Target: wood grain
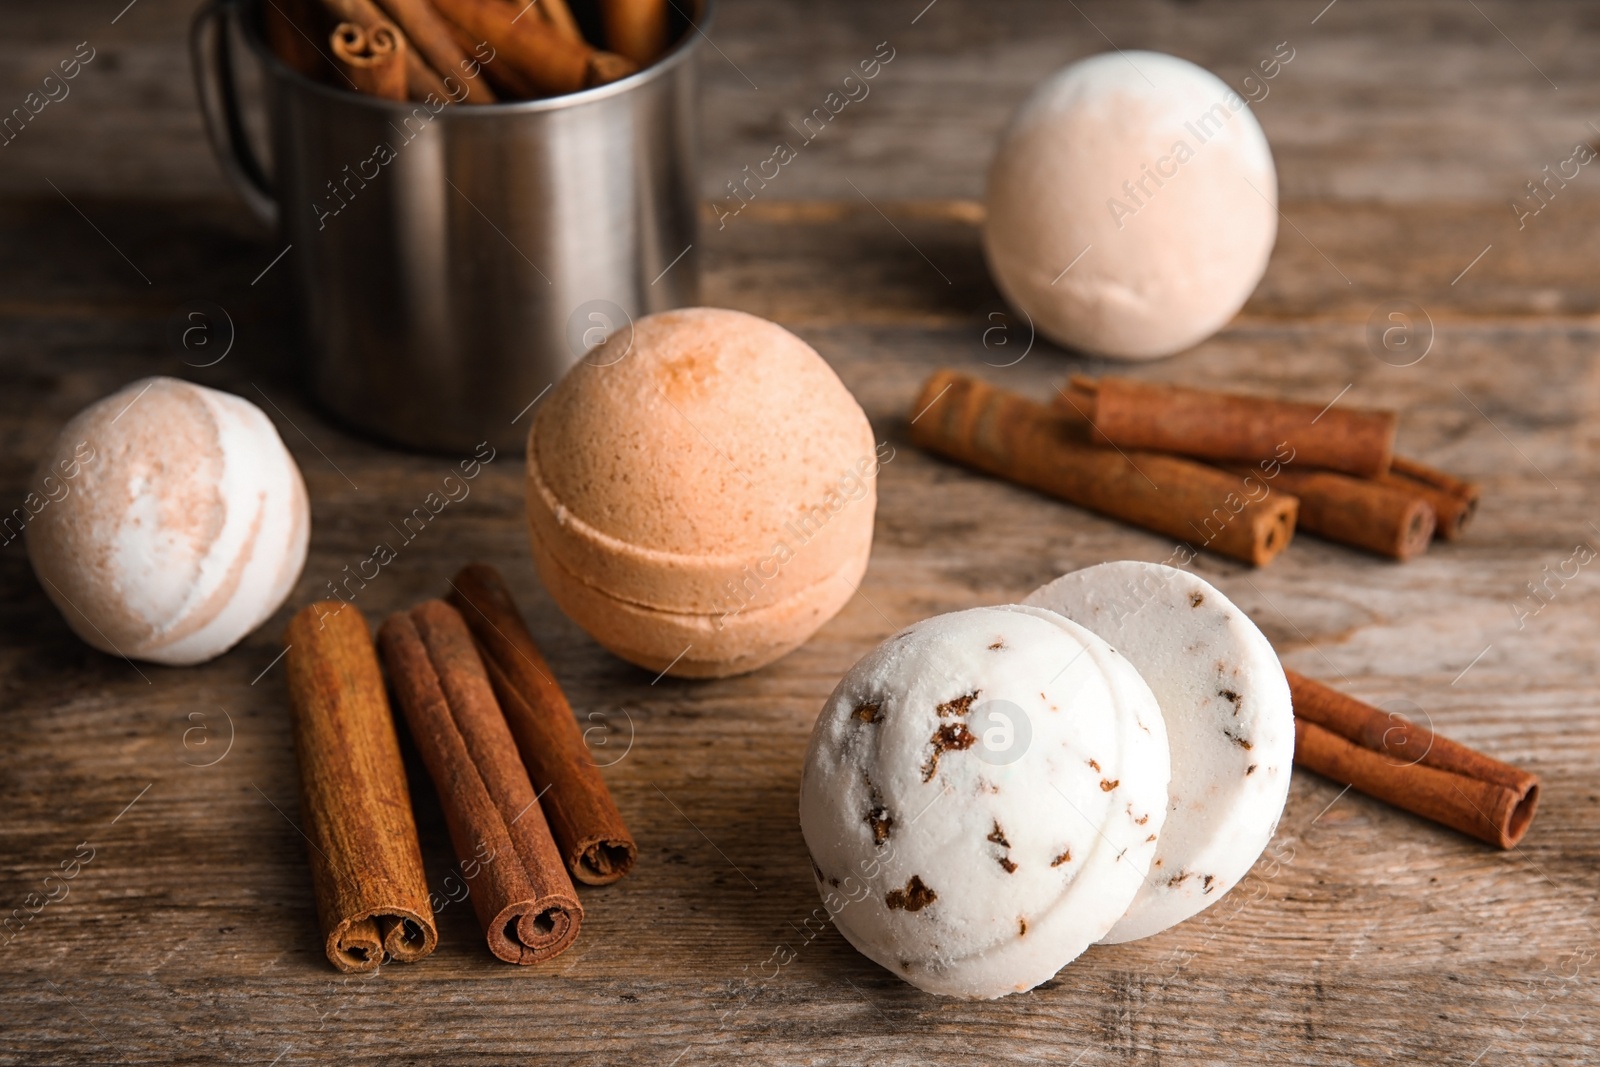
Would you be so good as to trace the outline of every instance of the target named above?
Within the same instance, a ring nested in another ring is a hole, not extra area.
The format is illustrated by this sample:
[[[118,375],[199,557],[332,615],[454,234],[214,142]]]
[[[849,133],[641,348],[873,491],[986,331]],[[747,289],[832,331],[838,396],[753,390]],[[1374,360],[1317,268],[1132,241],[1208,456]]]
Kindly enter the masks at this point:
[[[1578,186],[1519,231],[1506,199],[1582,129],[1596,97],[1596,12],[1559,3],[1476,4],[1563,88],[1556,94],[1472,5],[1338,3],[1311,26],[1318,3],[1076,5],[1119,45],[1168,47],[1236,76],[1285,37],[1301,49],[1258,111],[1279,156],[1286,216],[1266,279],[1237,321],[1189,354],[1122,373],[1192,384],[1398,408],[1401,452],[1484,483],[1484,505],[1468,534],[1400,567],[1305,536],[1264,572],[1202,555],[1194,567],[1258,620],[1290,666],[1542,775],[1540,816],[1519,849],[1503,854],[1300,773],[1268,858],[1216,908],[1155,939],[1091,951],[1037,993],[981,1005],[924,996],[863,959],[830,928],[808,940],[804,921],[817,905],[795,816],[799,769],[812,719],[840,674],[879,639],[926,614],[1013,599],[1065,570],[1110,558],[1167,559],[1170,543],[921,454],[907,442],[904,410],[928,371],[950,365],[1043,400],[1069,375],[1113,369],[1028,340],[986,279],[976,229],[984,147],[1030,80],[1105,43],[1071,5],[962,3],[872,5],[728,3],[711,35],[760,92],[708,49],[708,181],[764,156],[772,133],[882,39],[906,43],[872,95],[762,201],[704,234],[705,300],[775,318],[817,346],[855,393],[895,457],[882,468],[875,552],[860,594],[808,644],[773,667],[737,680],[660,683],[604,653],[560,614],[539,586],[527,553],[518,456],[502,454],[355,599],[373,619],[449,590],[446,579],[471,558],[501,567],[571,702],[641,854],[619,885],[579,891],[588,917],[575,948],[546,968],[511,968],[488,957],[468,900],[442,907],[435,955],[363,980],[335,974],[322,958],[305,855],[278,634],[290,614],[368,553],[453,465],[364,443],[308,405],[297,388],[280,272],[251,283],[277,253],[217,185],[179,69],[185,3],[143,0],[113,28],[100,8],[32,5],[8,15],[0,90],[17,97],[42,61],[93,32],[110,42],[67,101],[0,154],[0,500],[20,501],[31,465],[72,412],[140,375],[172,372],[260,403],[303,468],[313,503],[312,555],[285,609],[225,657],[195,669],[134,666],[78,643],[36,585],[19,542],[0,546],[0,915],[20,907],[83,841],[96,851],[77,877],[0,949],[0,1064],[434,1062],[861,1064],[1588,1063],[1599,1027],[1600,698],[1600,579],[1588,568],[1518,624],[1527,584],[1600,536],[1600,282],[1592,263],[1600,201]],[[1399,298],[1417,302],[1432,320],[1433,348],[1415,367],[1386,364],[1368,347],[1368,319]],[[172,314],[200,298],[227,308],[238,333],[233,352],[209,369],[165,340]],[[431,784],[407,752],[430,888],[440,892],[453,856]]]

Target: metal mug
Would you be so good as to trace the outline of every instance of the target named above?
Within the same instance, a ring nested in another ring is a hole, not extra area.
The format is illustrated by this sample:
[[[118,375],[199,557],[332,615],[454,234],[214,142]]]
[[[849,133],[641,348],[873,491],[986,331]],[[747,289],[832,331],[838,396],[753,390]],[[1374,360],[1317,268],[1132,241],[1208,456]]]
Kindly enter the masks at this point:
[[[384,100],[314,82],[286,66],[267,47],[260,31],[260,0],[212,0],[196,16],[190,37],[206,128],[225,172],[257,216],[277,228],[299,307],[310,392],[338,417],[377,438],[430,451],[468,451],[481,441],[518,448],[532,419],[522,418],[532,403],[595,343],[640,315],[697,302],[696,53],[711,11],[705,0],[670,52],[651,66],[620,81],[560,97],[489,105],[432,105]],[[234,36],[241,38],[263,68],[272,168],[257,158],[246,133],[235,75]]]

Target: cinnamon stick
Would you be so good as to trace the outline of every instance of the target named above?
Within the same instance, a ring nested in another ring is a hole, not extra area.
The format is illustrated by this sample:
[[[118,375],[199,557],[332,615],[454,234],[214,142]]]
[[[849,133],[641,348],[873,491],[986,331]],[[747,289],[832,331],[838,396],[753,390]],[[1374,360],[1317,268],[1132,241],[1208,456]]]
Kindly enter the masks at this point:
[[[637,69],[631,62],[596,50],[585,42],[571,40],[541,17],[520,17],[521,8],[504,0],[435,0],[440,13],[471,36],[488,42],[508,65],[512,66],[543,94],[553,95],[572,92],[617,79]]]
[[[452,36],[459,46],[470,53],[480,72],[503,99],[510,100],[532,99],[541,95],[539,87],[517,69],[504,60],[488,42],[480,38],[476,39],[464,29],[451,22]]]
[[[1259,462],[1273,459],[1303,467],[1318,467],[1369,478],[1383,474],[1391,465],[1397,420],[1394,412],[1333,407],[1110,377],[1093,380],[1075,376],[1057,406],[1080,410],[1092,423],[1095,442],[1127,449],[1148,449],[1225,462]]]
[[[911,436],[916,444],[978,469],[1030,487],[1078,505],[1257,566],[1265,564],[1287,547],[1293,535],[1298,505],[1293,495],[1257,491],[1242,479],[1219,469],[1174,456],[1095,447],[1084,440],[1082,423],[1025,398],[952,371],[938,371],[928,379],[912,409]]]
[[[1422,495],[1434,508],[1438,518],[1434,535],[1447,541],[1459,538],[1475,514],[1481,495],[1481,488],[1475,483],[1466,481],[1407,458],[1395,456],[1388,472],[1378,478],[1383,483]]]
[[[564,36],[573,41],[584,41],[583,36],[577,22],[565,0],[538,0],[538,7],[544,18]]]
[[[571,876],[584,884],[603,885],[621,879],[632,867],[638,851],[588,750],[569,703],[517,609],[508,586],[495,567],[471,563],[454,577],[451,599],[470,629]]]
[[[429,90],[438,93],[441,99],[451,99],[452,95],[444,83],[442,76],[448,76],[465,87],[462,102],[478,104],[494,103],[498,98],[481,79],[464,76],[471,60],[455,39],[451,26],[429,0],[377,0],[382,9],[403,31],[417,60],[410,71],[414,95],[419,85],[429,85],[424,71],[431,69],[438,87],[428,86]],[[420,64],[424,70],[413,69]]]
[[[332,601],[314,603],[293,616],[285,632],[286,662],[296,756],[301,778],[301,815],[326,955],[335,968],[348,973],[376,970],[386,954],[397,961],[415,961],[433,952],[437,937],[399,745],[371,636],[362,614],[351,605]]]
[[[407,49],[405,56],[406,87],[409,100],[417,102],[426,101],[430,95],[442,101],[450,99],[450,92],[443,79],[428,63],[419,56],[415,49]]]
[[[1296,718],[1296,763],[1392,804],[1507,850],[1515,846],[1527,831],[1536,810],[1540,784],[1537,776],[1443,737],[1421,725],[1373,707],[1292,671],[1286,671]]]
[[[407,79],[404,41],[391,27],[377,26],[369,30],[349,22],[342,22],[336,26],[330,37],[330,46],[335,64],[341,74],[360,92],[387,99],[407,100]]]
[[[553,958],[569,947],[579,932],[584,912],[570,881],[469,633],[457,611],[441,601],[430,601],[387,619],[380,630],[380,643],[399,704],[441,800],[454,849],[464,866],[486,846],[495,860],[482,865],[472,887],[473,903],[493,955],[517,964],[534,964]]]
[[[1323,470],[1301,470],[1281,464],[1269,484],[1300,499],[1297,527],[1326,539],[1403,561],[1425,550],[1435,532],[1434,508],[1422,494],[1393,485]]]
[[[600,7],[606,45],[614,52],[627,58],[642,67],[654,62],[665,49],[667,30],[667,0],[601,0]]]

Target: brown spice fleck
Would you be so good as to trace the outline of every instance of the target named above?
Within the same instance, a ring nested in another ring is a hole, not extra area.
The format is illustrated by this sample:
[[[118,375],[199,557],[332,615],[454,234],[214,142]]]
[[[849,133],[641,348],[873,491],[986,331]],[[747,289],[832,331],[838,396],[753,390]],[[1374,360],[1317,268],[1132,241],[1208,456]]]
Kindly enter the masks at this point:
[[[941,719],[953,716],[964,716],[968,714],[971,706],[981,691],[975,691],[965,695],[937,705],[936,712]]]
[[[1157,841],[1157,834],[1150,834],[1146,839],[1147,842]]]
[[[1258,764],[1252,764],[1247,767],[1245,774],[1248,776],[1254,773],[1258,766]]]
[[[1097,761],[1091,758],[1087,762],[1088,766],[1097,772],[1101,771],[1101,768]]]
[[[1120,779],[1114,780],[1102,779],[1100,782],[1100,787],[1102,791],[1109,792],[1114,790],[1120,783]]]
[[[1190,877],[1192,873],[1185,871],[1181,871],[1169,879],[1167,885],[1174,887],[1179,885]]]
[[[1003,869],[1008,873],[1014,873],[1017,868],[1017,864],[1006,857],[998,857],[998,862]]]
[[[936,772],[940,756],[947,751],[957,751],[971,748],[977,740],[964,723],[942,724],[935,732],[931,740],[933,751],[928,761],[923,768],[923,781],[930,781]]]
[[[1003,639],[997,640],[988,646],[988,650],[1000,650],[1006,647]]]
[[[887,841],[895,821],[885,806],[880,789],[867,778],[866,783],[870,791],[868,811],[865,816],[865,820],[872,830],[875,843],[880,845]]]
[[[1240,702],[1241,698],[1237,692],[1229,689],[1224,689],[1219,691],[1219,695],[1221,696],[1236,706],[1235,713],[1237,715],[1237,706]]]
[[[1028,929],[1026,918],[1019,917],[1019,936],[1025,936]]]
[[[881,704],[876,702],[869,702],[857,706],[852,713],[852,717],[864,723],[876,723],[881,721]]]
[[[1250,750],[1254,747],[1251,742],[1232,733],[1224,729],[1224,734],[1237,745],[1246,750]]]
[[[998,844],[1005,848],[1009,849],[1010,845],[997,821],[993,823],[993,829],[986,839],[991,842]]]
[[[924,884],[919,875],[913,875],[903,889],[892,890],[886,895],[885,902],[890,909],[916,912],[934,902],[937,898],[936,892]]]
[[[1197,608],[1202,605],[1204,599],[1204,595],[1197,591],[1190,594],[1190,603],[1193,608]]]
[[[1136,825],[1146,825],[1150,816],[1148,812],[1144,815],[1134,820]]]
[[[1203,881],[1204,892],[1208,894],[1211,890],[1215,875],[1205,875]]]

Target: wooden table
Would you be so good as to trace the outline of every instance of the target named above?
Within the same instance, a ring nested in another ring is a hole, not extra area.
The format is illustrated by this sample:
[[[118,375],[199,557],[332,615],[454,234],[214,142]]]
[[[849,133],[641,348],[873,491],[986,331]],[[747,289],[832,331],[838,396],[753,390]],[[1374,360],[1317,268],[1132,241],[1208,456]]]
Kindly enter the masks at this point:
[[[466,904],[443,910],[436,955],[362,980],[333,973],[318,948],[278,653],[282,623],[431,489],[448,461],[374,447],[326,420],[297,391],[279,274],[252,285],[276,248],[223,189],[198,128],[181,52],[189,3],[14,5],[0,51],[0,107],[8,108],[84,38],[98,50],[68,99],[49,106],[0,158],[0,500],[20,502],[32,464],[72,412],[138,376],[175,373],[261,402],[302,466],[314,501],[311,557],[286,609],[224,658],[194,669],[134,666],[77,642],[35,583],[20,541],[1,547],[0,912],[21,906],[63,859],[94,852],[69,890],[0,948],[0,1063],[898,1063],[1575,1063],[1591,1061],[1600,1035],[1595,879],[1600,876],[1600,659],[1594,652],[1600,579],[1587,567],[1519,627],[1527,584],[1600,537],[1595,233],[1600,179],[1587,169],[1521,229],[1508,204],[1541,169],[1600,136],[1599,24],[1589,6],[1554,3],[1029,3],[727,3],[705,56],[707,199],[883,40],[897,55],[873,90],[735,220],[704,226],[705,300],[773,317],[817,346],[855,392],[895,458],[882,469],[875,553],[861,593],[806,646],[770,669],[726,682],[659,681],[604,654],[557,611],[538,585],[526,550],[518,456],[505,454],[357,600],[372,619],[436,593],[461,562],[483,557],[504,568],[579,715],[607,727],[595,752],[642,849],[635,875],[584,897],[590,918],[575,949],[548,967],[521,970],[491,960]],[[1191,353],[1134,374],[1401,409],[1403,451],[1483,481],[1486,505],[1467,539],[1396,566],[1306,537],[1264,571],[1204,556],[1194,566],[1256,618],[1292,667],[1375,701],[1411,701],[1439,729],[1543,775],[1541,814],[1521,848],[1504,854],[1299,773],[1272,849],[1278,858],[1198,919],[1146,942],[1092,950],[1039,991],[990,1004],[933,999],[867,962],[831,930],[808,941],[800,923],[817,904],[795,815],[800,760],[812,720],[837,677],[878,639],[927,614],[1016,598],[1056,573],[1109,558],[1166,559],[1170,543],[929,458],[906,443],[905,409],[928,371],[951,364],[1043,398],[1069,371],[1106,369],[1039,343],[1017,364],[1027,339],[988,281],[977,242],[983,166],[1006,113],[1044,72],[1110,44],[1178,51],[1235,82],[1284,40],[1297,55],[1256,109],[1279,159],[1285,219],[1265,282],[1235,323]],[[214,368],[190,369],[163,338],[172,312],[194,298],[221,303],[237,322],[236,350]],[[1425,308],[1433,345],[1421,364],[1390,367],[1368,347],[1368,319],[1400,298]],[[426,863],[436,884],[451,856],[430,785],[414,779]]]

